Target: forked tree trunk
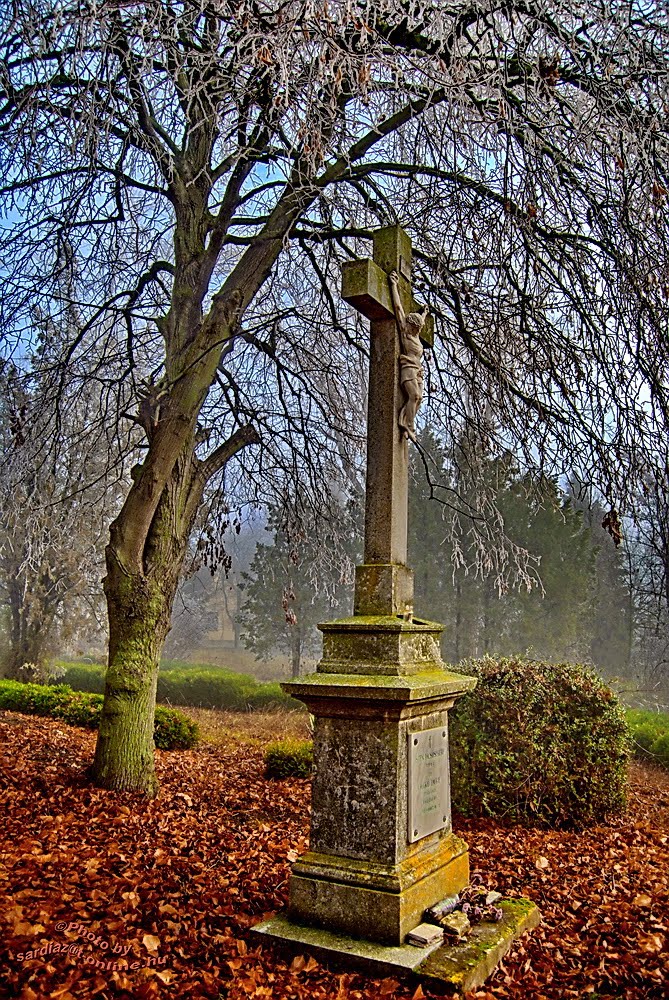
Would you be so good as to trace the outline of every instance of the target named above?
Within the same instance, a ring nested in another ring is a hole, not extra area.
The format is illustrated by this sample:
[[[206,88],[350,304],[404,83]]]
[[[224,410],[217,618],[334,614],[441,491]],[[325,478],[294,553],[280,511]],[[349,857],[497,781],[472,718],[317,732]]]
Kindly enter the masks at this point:
[[[154,767],[154,715],[160,658],[170,624],[173,603],[187,546],[201,500],[207,475],[223,468],[227,460],[248,444],[259,442],[257,432],[250,425],[237,429],[204,465],[195,457],[193,439],[187,441],[161,494],[138,558],[127,541],[136,526],[132,492],[110,531],[110,542],[106,551],[107,574],[104,584],[110,626],[109,653],[104,702],[92,774],[96,784],[108,789],[134,791],[151,797],[156,794],[158,785]],[[137,467],[134,477],[134,487],[141,488],[144,469]]]
[[[120,513],[110,529],[105,586],[109,615],[110,647],[104,702],[92,776],[101,787],[155,794],[157,787],[153,759],[153,719],[160,656],[169,627],[173,600],[187,544],[206,482],[223,470],[228,460],[249,443],[260,443],[257,431],[249,424],[236,430],[203,461],[196,458],[197,420],[220,363],[221,353],[232,337],[244,310],[265,281],[283,246],[284,236],[315,196],[313,190],[289,187],[269,216],[258,239],[248,248],[203,316],[203,304],[226,230],[253,159],[234,171],[214,230],[207,204],[212,185],[208,165],[216,132],[196,121],[194,130],[204,141],[190,146],[187,177],[200,179],[185,184],[179,170],[171,171],[169,182],[175,202],[174,276],[170,308],[158,324],[166,345],[165,371],[161,387],[141,400],[137,420],[146,432],[148,447]]]

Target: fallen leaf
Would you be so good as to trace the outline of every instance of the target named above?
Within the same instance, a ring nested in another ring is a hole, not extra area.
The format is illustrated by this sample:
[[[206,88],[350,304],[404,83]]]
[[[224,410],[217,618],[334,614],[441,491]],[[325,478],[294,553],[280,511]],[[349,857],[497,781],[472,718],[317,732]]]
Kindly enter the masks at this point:
[[[399,982],[392,978],[386,978],[381,981],[379,985],[379,992],[381,995],[385,995],[396,992],[399,987]]]
[[[652,953],[659,952],[662,950],[664,942],[664,937],[660,934],[650,934],[642,936],[638,940],[638,944],[642,951]]]
[[[160,938],[154,935],[145,934],[142,939],[142,943],[147,949],[151,953],[156,953],[160,945]]]
[[[61,998],[65,993],[69,992],[70,988],[73,984],[74,980],[69,979],[66,984],[54,991],[49,994],[49,998]]]
[[[0,940],[10,937],[10,954],[37,950],[49,940],[83,946],[81,956],[58,953],[10,963],[2,969],[2,994],[22,1000],[81,1000],[123,995],[138,1000],[211,1000],[224,994],[233,1000],[424,1000],[434,991],[391,975],[383,983],[359,974],[340,975],[304,954],[295,969],[272,947],[246,940],[249,928],[283,910],[288,900],[287,854],[307,850],[310,811],[308,783],[285,781],[277,786],[264,778],[263,748],[240,739],[183,753],[155,755],[162,796],[154,802],[131,802],[121,813],[119,798],[86,785],[79,778],[94,754],[96,733],[67,726],[55,753],[53,720],[18,715],[20,726],[9,721],[11,713],[0,712],[0,779],[4,808],[0,843],[5,869],[0,868]],[[502,891],[504,897],[529,896],[539,904],[544,922],[519,940],[476,1000],[578,1000],[603,995],[628,1000],[657,1000],[665,995],[663,964],[669,943],[669,898],[666,891],[669,852],[658,833],[669,828],[669,774],[632,763],[628,812],[607,823],[565,833],[503,824],[493,819],[457,818],[457,833],[470,843],[471,858],[486,888]],[[86,939],[87,932],[107,942],[109,960],[129,946],[128,966],[142,953],[141,969],[95,970],[83,964],[84,955],[103,958],[103,951]],[[38,858],[50,851],[58,868],[58,893]],[[141,941],[144,934],[161,941],[158,950],[150,953]],[[55,930],[60,922],[79,921],[83,931]],[[148,962],[156,956],[169,955],[169,969]],[[541,857],[550,861],[546,868],[534,867]],[[64,816],[59,826],[44,817]],[[191,797],[197,813],[178,792]],[[251,714],[249,728],[260,724]]]
[[[549,860],[544,856],[539,856],[535,862],[535,866],[539,869],[545,869],[549,867]]]

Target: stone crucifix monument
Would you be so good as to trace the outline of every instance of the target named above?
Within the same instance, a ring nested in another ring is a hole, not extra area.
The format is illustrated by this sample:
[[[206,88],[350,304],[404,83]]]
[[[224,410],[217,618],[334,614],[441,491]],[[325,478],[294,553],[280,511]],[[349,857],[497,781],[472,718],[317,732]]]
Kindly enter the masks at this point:
[[[256,928],[258,932],[322,950],[380,962],[382,967],[414,968],[425,958],[421,950],[404,944],[406,935],[422,922],[425,910],[462,889],[469,882],[468,847],[451,829],[447,713],[457,699],[476,684],[474,679],[449,671],[441,658],[439,640],[443,626],[413,616],[413,575],[407,564],[408,449],[422,392],[421,350],[432,343],[433,321],[414,299],[411,286],[411,242],[399,226],[375,231],[373,259],[351,261],[343,268],[342,297],[371,321],[369,376],[364,561],[356,570],[354,616],[319,625],[323,635],[323,656],[316,673],[282,686],[306,704],[314,718],[314,761],[310,849],[292,865],[288,914]]]

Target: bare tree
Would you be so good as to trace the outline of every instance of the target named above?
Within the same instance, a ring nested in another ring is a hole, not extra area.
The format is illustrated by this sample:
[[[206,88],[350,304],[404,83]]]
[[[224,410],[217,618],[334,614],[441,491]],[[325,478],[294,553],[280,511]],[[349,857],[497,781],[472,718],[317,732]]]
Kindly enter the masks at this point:
[[[665,446],[659,449],[658,468],[647,473],[642,494],[635,509],[634,523],[631,527],[628,547],[630,577],[634,602],[635,632],[634,663],[641,674],[645,691],[655,697],[669,698],[669,454]]]
[[[642,6],[559,0],[476,0],[472,4],[392,0],[200,0],[88,3],[81,0],[15,0],[3,15],[0,128],[4,143],[2,195],[16,223],[0,235],[5,265],[0,317],[6,343],[21,352],[28,310],[37,298],[54,314],[68,307],[57,278],[64,240],[78,259],[80,333],[64,349],[58,365],[63,386],[95,378],[106,401],[99,420],[109,428],[125,413],[143,433],[145,450],[121,511],[111,526],[105,583],[111,638],[105,702],[95,762],[96,780],[107,787],[155,791],[151,720],[159,659],[184,552],[206,489],[229,505],[288,491],[297,479],[315,511],[325,507],[331,482],[355,472],[360,447],[365,341],[335,300],[340,260],[361,252],[375,225],[400,220],[416,244],[416,280],[438,321],[438,341],[427,378],[429,420],[456,420],[516,451],[528,467],[585,469],[614,507],[623,508],[669,414],[666,383],[667,255],[667,24],[660,1]]]
[[[21,378],[11,363],[0,375],[0,437],[4,459],[0,467],[0,602],[6,609],[5,641],[0,660],[5,676],[20,679],[43,679],[48,672],[49,661],[63,643],[74,638],[80,630],[99,632],[100,613],[99,584],[104,564],[104,541],[109,520],[121,494],[116,472],[110,476],[108,443],[89,431],[86,420],[91,410],[96,411],[98,401],[86,397],[60,401],[61,416],[66,416],[67,429],[56,430],[53,400],[48,388],[33,379]]]

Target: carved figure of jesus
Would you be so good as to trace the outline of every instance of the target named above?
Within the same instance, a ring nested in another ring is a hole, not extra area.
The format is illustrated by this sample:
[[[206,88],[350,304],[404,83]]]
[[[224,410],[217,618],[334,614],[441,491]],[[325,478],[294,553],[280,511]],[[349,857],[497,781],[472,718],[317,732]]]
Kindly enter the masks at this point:
[[[403,436],[415,440],[415,417],[423,397],[423,375],[422,366],[423,348],[420,338],[420,334],[425,324],[428,314],[427,305],[419,312],[405,313],[398,288],[399,280],[397,271],[392,271],[389,275],[389,283],[396,320],[400,336],[401,352],[399,359],[400,371],[400,383],[406,400],[400,411],[398,422]]]

